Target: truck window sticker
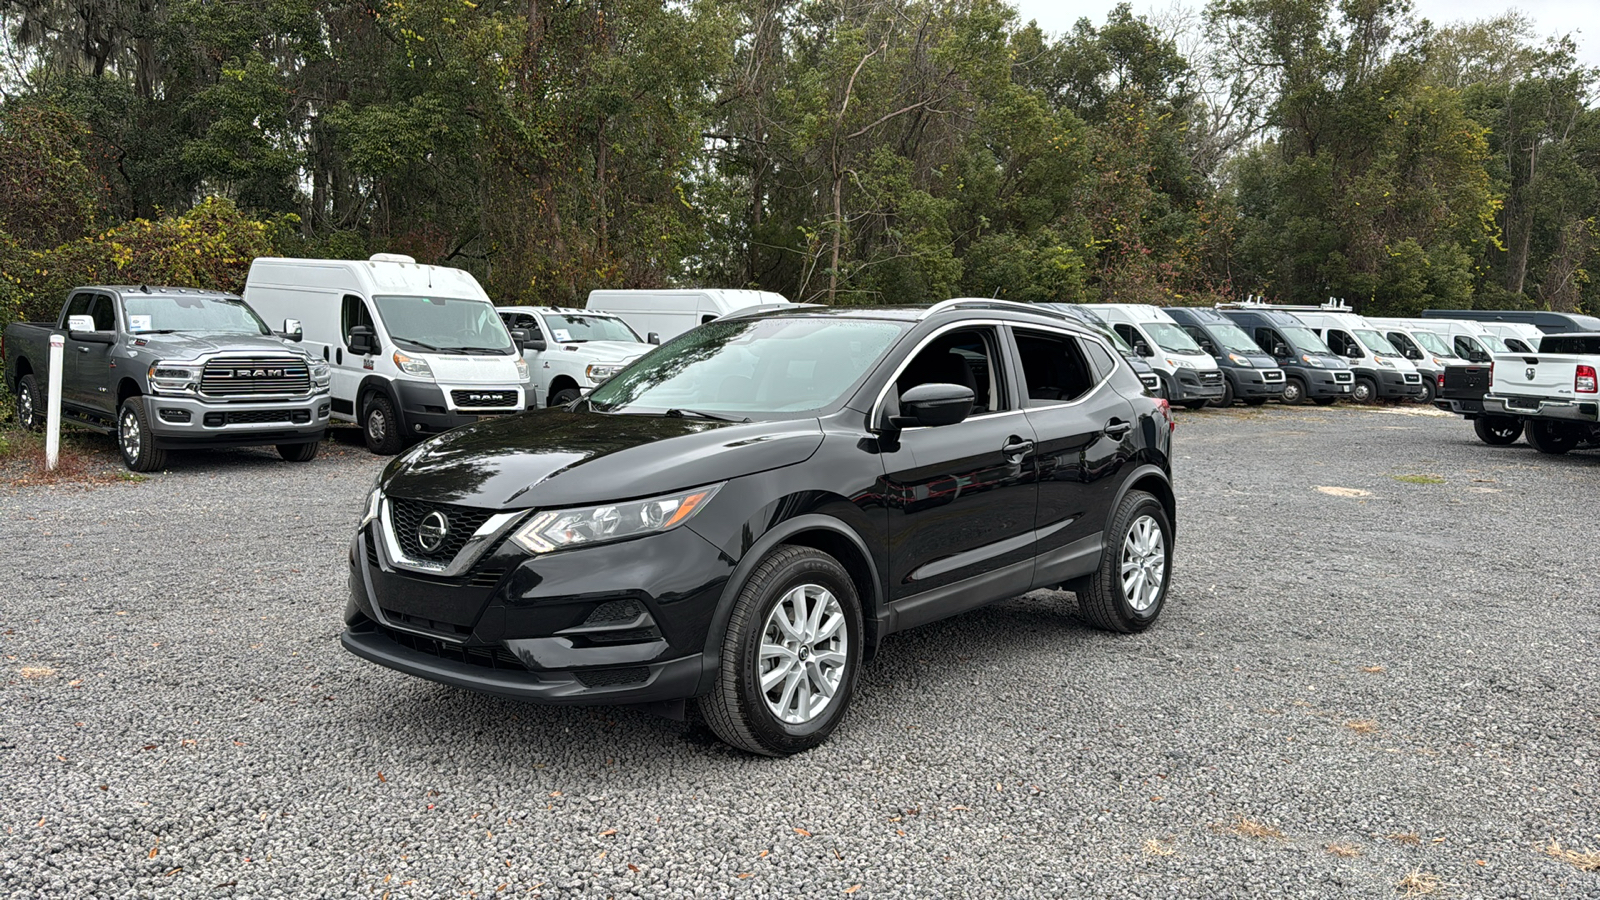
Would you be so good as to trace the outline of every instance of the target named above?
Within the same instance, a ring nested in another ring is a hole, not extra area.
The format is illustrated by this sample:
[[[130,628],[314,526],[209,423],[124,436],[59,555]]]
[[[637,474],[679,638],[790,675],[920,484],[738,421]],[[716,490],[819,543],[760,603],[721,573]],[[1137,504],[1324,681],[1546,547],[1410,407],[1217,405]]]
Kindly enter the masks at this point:
[[[553,329],[552,332],[555,342],[560,343],[566,343],[572,340],[569,329]]]
[[[128,318],[129,322],[128,329],[130,333],[138,333],[151,330],[152,326],[152,317],[149,315],[130,315]]]

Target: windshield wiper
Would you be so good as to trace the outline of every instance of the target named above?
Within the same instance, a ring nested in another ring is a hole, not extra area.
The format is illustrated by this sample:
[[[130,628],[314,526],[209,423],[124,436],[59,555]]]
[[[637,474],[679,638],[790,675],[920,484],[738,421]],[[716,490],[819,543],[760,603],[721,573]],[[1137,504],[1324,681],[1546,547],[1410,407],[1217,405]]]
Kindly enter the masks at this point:
[[[427,351],[436,352],[441,352],[440,348],[434,346],[423,342],[408,338],[395,336],[394,340],[398,342],[403,342]]]
[[[461,347],[447,348],[449,352],[458,352],[466,354],[493,355],[512,355],[508,352],[514,348],[474,347]]]
[[[752,421],[748,418],[729,415],[720,413],[681,408],[671,408],[664,411],[665,416],[678,418],[697,417],[712,420],[741,423],[746,423]]]

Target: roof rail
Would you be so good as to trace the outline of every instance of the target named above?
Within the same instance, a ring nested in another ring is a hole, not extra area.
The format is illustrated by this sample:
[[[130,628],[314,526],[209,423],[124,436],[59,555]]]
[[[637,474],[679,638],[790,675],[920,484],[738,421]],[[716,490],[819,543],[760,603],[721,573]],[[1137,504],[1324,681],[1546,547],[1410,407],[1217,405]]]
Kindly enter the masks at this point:
[[[739,308],[717,317],[718,320],[736,318],[745,316],[777,311],[818,308],[826,308],[828,304],[810,303],[794,303],[785,301],[762,304]]]
[[[1354,314],[1355,310],[1342,298],[1329,298],[1327,302],[1320,305],[1298,304],[1283,304],[1267,303],[1258,296],[1251,295],[1245,301],[1214,303],[1214,309],[1258,310],[1347,313]]]
[[[1031,303],[990,298],[955,298],[935,303],[917,317],[919,321],[945,311],[956,309],[984,309],[1022,311],[1054,318],[1076,321],[1066,313]]]

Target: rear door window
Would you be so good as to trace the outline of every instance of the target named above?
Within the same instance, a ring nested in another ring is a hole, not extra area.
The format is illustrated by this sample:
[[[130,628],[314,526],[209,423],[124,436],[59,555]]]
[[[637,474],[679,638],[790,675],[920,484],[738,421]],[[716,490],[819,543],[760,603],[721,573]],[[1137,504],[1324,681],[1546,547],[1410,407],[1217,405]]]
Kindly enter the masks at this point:
[[[1013,329],[1024,374],[1024,393],[1029,407],[1036,407],[1074,401],[1088,393],[1100,380],[1099,373],[1090,363],[1078,340],[1068,336],[1024,329]]]

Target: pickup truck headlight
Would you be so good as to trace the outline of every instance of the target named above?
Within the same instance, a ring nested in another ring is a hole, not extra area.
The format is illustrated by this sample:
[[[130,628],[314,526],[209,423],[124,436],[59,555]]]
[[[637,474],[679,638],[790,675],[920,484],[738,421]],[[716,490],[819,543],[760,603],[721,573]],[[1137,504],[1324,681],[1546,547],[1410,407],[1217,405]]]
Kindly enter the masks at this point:
[[[1302,362],[1311,367],[1318,368],[1324,367],[1324,363],[1321,359],[1308,355],[1301,355]]]
[[[515,360],[515,368],[518,380],[522,382],[529,382],[530,374],[529,369],[525,360],[519,355]]]
[[[586,367],[586,375],[589,380],[597,384],[612,377],[626,367],[626,364],[592,364]]]
[[[197,391],[201,380],[201,370],[199,366],[159,361],[150,367],[147,374],[148,382],[152,390],[158,393],[193,393]]]
[[[411,357],[397,350],[393,354],[392,359],[396,366],[405,374],[415,377],[432,380],[434,376],[428,363],[422,359]]]
[[[327,361],[313,358],[309,360],[309,369],[314,389],[320,389],[329,388],[331,381],[331,368]]]
[[[1253,363],[1246,357],[1238,354],[1230,353],[1228,358],[1236,365],[1243,367],[1253,367]]]
[[[530,553],[541,554],[573,546],[611,542],[650,534],[666,532],[685,523],[711,499],[720,488],[720,484],[653,498],[581,508],[540,512],[513,533],[510,540]]]

